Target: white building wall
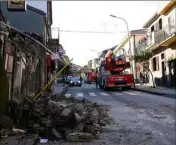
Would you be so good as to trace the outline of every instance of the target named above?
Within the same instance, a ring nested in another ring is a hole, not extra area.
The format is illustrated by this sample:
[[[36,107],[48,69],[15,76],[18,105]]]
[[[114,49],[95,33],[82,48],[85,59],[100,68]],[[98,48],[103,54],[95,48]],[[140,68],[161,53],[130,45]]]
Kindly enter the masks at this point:
[[[171,56],[176,57],[176,44],[172,47],[175,47],[175,50],[172,49],[174,48],[168,48],[164,51],[160,52],[160,53],[155,55],[151,58],[149,62],[150,62],[150,63],[149,67],[153,74],[154,78],[161,78],[162,76],[162,61],[166,62],[165,63],[165,75],[168,76],[169,74],[169,68],[167,62],[168,58]],[[155,71],[153,71],[152,63],[152,59],[155,57],[159,56],[157,57],[159,57],[159,70]],[[165,57],[164,59],[161,59],[161,54],[164,53]],[[150,84],[152,84],[152,78],[150,73]],[[169,79],[168,77],[167,79]]]
[[[155,55],[150,59],[149,63],[150,63],[149,67],[153,74],[154,78],[161,78],[162,76],[162,61],[164,61],[165,61],[165,75],[168,76],[169,74],[169,70],[168,66],[167,61],[170,56],[176,57],[176,43],[171,49],[171,47],[167,47],[167,49]],[[151,25],[148,29],[148,32],[152,31],[151,30],[151,28],[154,24],[155,30],[156,32],[156,23],[160,20],[158,19],[162,18],[162,29],[166,29],[167,30],[166,28],[168,24],[168,18],[171,17],[171,21],[173,24],[175,20],[175,31],[176,29],[176,8],[173,8],[166,16],[164,15],[161,16],[152,24]],[[155,71],[153,71],[152,66],[152,58],[156,57],[158,56],[159,58],[159,70]],[[165,54],[165,58],[162,60],[161,58],[161,54],[163,53]],[[150,74],[150,82],[152,85],[152,78]],[[158,49],[160,49],[159,47]]]

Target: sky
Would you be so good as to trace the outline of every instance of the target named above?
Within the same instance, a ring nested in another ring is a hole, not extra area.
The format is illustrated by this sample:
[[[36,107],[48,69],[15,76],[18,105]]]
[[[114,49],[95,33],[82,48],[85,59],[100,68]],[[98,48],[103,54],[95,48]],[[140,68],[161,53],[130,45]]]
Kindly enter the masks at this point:
[[[169,1],[52,1],[53,16],[52,35],[54,38],[58,38],[58,28],[60,28],[60,42],[65,50],[70,59],[73,58],[74,63],[82,66],[87,64],[88,60],[92,59],[97,57],[97,52],[110,48],[118,44],[124,38],[127,33],[125,24],[122,20],[110,17],[109,15],[112,14],[123,18],[127,21],[130,30],[141,29],[144,24],[153,16],[155,12],[160,11]],[[86,33],[64,32],[63,30],[79,31],[106,32],[115,32],[110,34],[104,33]]]
[[[27,0],[27,4],[32,6],[45,12],[47,12],[47,5],[46,1],[31,1]]]

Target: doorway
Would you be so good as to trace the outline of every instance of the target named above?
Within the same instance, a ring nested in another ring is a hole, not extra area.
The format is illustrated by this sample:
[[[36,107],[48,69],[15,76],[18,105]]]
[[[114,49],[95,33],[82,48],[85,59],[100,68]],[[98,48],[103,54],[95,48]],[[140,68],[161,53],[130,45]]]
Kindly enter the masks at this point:
[[[161,82],[161,86],[166,86],[166,76],[165,72],[166,70],[166,66],[164,61],[161,62],[162,75]]]

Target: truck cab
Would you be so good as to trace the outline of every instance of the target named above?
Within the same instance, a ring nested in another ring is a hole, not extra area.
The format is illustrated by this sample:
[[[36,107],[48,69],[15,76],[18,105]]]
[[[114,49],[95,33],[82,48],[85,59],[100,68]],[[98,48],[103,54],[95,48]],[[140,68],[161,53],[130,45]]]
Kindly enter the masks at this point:
[[[95,72],[89,72],[87,78],[87,83],[90,83],[95,82],[95,77],[96,79],[97,73]]]

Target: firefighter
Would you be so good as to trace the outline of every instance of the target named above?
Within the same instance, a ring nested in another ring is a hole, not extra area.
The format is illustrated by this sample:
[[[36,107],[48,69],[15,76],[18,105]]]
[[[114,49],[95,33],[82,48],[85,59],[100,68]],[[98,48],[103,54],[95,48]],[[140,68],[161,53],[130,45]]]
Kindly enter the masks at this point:
[[[81,75],[80,77],[80,83],[81,81],[81,84],[83,79]]]
[[[96,88],[98,88],[98,76],[96,76],[95,79]]]
[[[140,85],[144,84],[144,76],[140,71]]]

